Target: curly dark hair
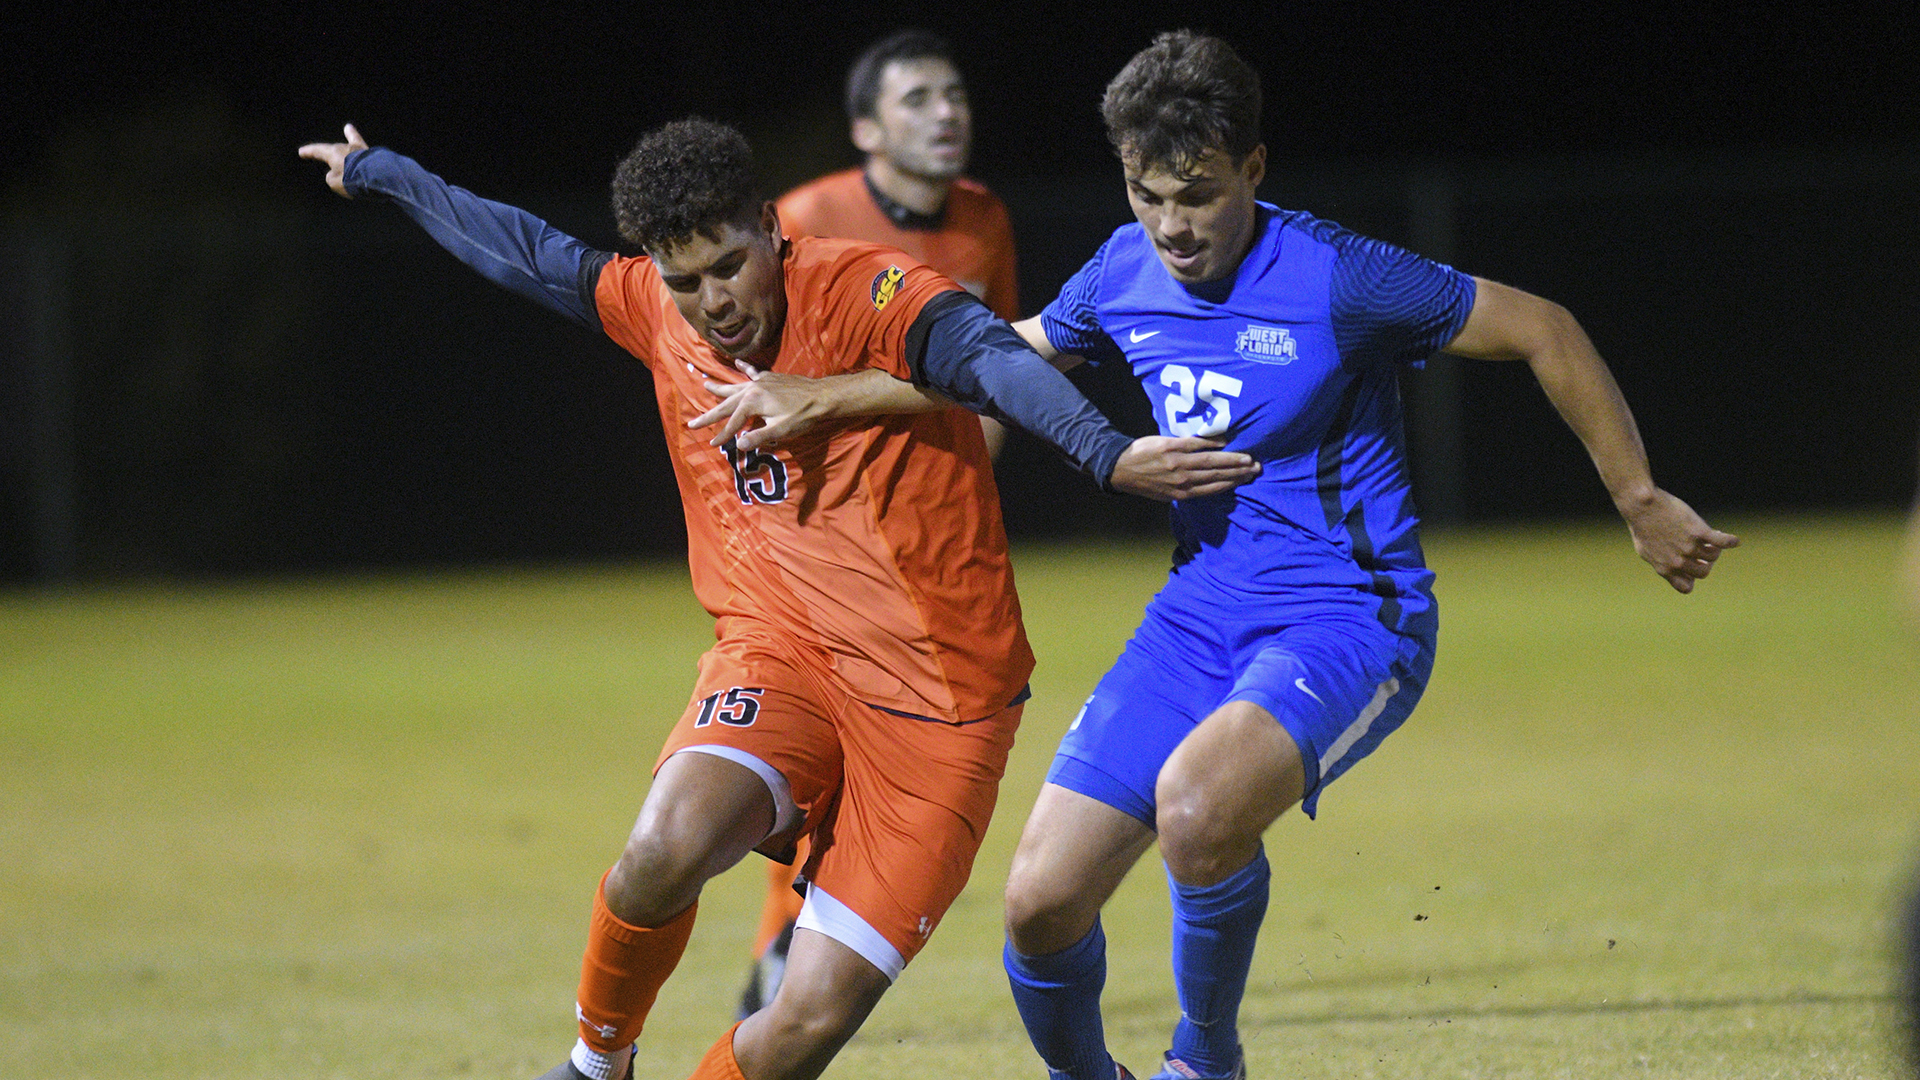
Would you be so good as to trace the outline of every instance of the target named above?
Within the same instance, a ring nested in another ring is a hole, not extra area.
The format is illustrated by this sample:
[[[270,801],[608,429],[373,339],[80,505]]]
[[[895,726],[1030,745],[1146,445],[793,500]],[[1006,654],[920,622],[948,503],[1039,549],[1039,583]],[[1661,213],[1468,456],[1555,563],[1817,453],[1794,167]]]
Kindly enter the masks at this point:
[[[873,43],[851,65],[846,82],[845,109],[850,120],[875,117],[882,75],[888,63],[933,59],[941,60],[958,69],[951,46],[947,40],[926,30],[910,28],[898,31]]]
[[[1183,175],[1211,151],[1224,151],[1236,166],[1261,142],[1262,93],[1258,74],[1222,39],[1185,30],[1161,33],[1149,47],[1136,54],[1107,86],[1100,109],[1112,145],[1128,164],[1145,169],[1160,167]]]
[[[696,117],[668,123],[647,133],[618,166],[612,186],[612,203],[620,236],[652,252],[684,242],[697,232],[712,237],[727,223],[749,225],[756,222],[764,200],[755,173],[751,149],[745,137],[731,126]]]

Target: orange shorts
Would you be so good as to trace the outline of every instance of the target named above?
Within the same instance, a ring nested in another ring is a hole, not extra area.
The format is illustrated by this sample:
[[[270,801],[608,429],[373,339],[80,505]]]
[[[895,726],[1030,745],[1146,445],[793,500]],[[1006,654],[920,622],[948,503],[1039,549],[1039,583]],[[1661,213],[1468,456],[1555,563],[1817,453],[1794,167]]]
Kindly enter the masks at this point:
[[[1017,703],[985,719],[957,724],[899,716],[852,699],[819,666],[771,634],[734,634],[703,656],[689,706],[667,739],[655,768],[673,754],[690,750],[726,757],[760,773],[775,798],[775,830],[758,849],[774,859],[790,861],[797,837],[812,835],[812,850],[804,870],[809,892],[797,925],[826,934],[860,953],[893,979],[918,952],[965,883],[991,818],[999,784],[1023,707]]]

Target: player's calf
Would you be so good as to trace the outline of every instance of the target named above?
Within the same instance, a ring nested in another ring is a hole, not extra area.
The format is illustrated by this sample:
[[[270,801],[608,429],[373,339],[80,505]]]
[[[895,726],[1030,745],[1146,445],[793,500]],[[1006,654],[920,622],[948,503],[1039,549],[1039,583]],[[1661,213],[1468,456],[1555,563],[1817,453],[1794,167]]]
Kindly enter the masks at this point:
[[[742,1022],[734,1033],[733,1052],[742,1073],[756,1080],[810,1080],[819,1075],[869,1015],[891,983],[886,975],[850,947],[816,932],[803,929],[795,932],[785,976],[772,1002]]]

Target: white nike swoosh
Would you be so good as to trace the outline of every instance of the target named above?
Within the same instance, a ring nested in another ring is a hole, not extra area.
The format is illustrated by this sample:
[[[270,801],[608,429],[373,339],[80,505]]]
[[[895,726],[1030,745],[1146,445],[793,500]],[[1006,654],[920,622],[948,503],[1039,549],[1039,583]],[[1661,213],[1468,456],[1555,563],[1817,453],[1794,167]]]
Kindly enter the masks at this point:
[[[1131,343],[1137,343],[1162,332],[1158,330],[1147,331],[1143,333],[1136,329],[1129,332],[1129,339]]]
[[[1303,678],[1296,678],[1294,681],[1294,686],[1324,706],[1326,703],[1308,687]]]

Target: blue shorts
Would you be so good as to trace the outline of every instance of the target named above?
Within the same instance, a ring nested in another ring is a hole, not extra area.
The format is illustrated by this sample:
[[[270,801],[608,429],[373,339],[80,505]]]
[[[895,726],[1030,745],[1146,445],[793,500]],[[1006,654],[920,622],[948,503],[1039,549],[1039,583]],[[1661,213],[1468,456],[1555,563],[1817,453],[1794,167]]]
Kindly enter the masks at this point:
[[[1436,619],[1425,619],[1425,633],[1399,634],[1349,605],[1318,608],[1296,604],[1262,613],[1197,604],[1171,587],[1156,597],[1119,659],[1098,684],[1063,738],[1046,780],[1094,798],[1155,827],[1155,784],[1163,764],[1187,734],[1216,709],[1231,701],[1250,701],[1274,715],[1299,748],[1305,771],[1303,811],[1312,818],[1320,792],[1402,724],[1422,694],[1434,663]]]

